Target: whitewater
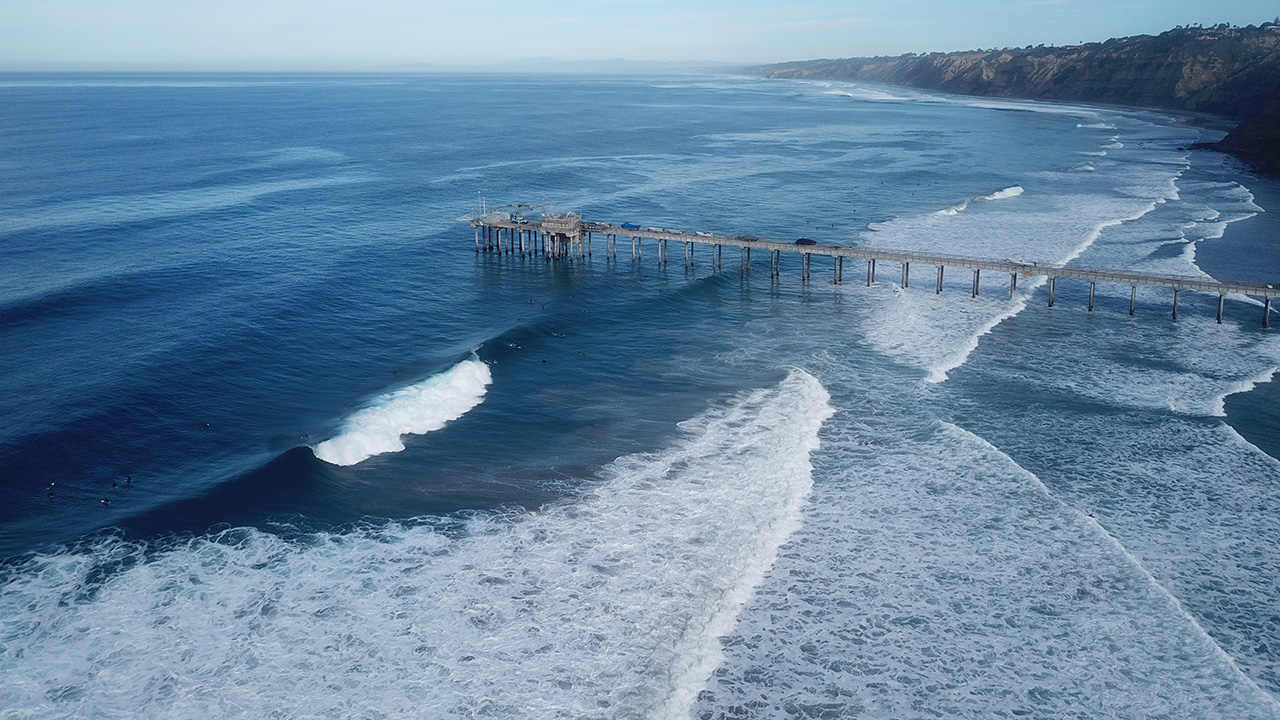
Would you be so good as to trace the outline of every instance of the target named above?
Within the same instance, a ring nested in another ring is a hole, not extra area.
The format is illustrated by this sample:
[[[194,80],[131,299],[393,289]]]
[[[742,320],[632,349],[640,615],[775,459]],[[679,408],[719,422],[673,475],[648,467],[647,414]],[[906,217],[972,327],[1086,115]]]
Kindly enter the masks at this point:
[[[877,283],[784,265],[781,275],[625,256],[556,263],[474,252],[469,227],[455,221],[484,192],[646,225],[1222,278],[1214,268],[1248,266],[1255,283],[1280,274],[1280,259],[1248,234],[1274,212],[1272,193],[1214,155],[1181,149],[1208,133],[1148,112],[945,97],[895,88],[723,78],[610,79],[509,77],[149,79],[143,76],[49,87],[30,80],[0,87],[7,123],[26,135],[0,142],[0,160],[14,170],[0,235],[15,284],[0,290],[0,452],[13,502],[1,512],[0,703],[12,717],[177,716],[603,718],[946,717],[1280,718],[1280,630],[1268,618],[1280,601],[1280,463],[1257,444],[1275,413],[1240,414],[1237,398],[1268,398],[1280,351],[1254,300],[1229,296],[1224,324],[1214,322],[1217,298],[1185,293],[1176,323],[1165,290],[1140,287],[1131,318],[1128,287],[1100,284],[1093,313],[1084,308],[1087,285],[1060,279],[1053,309],[1042,284],[993,279],[973,298],[967,272],[900,285],[897,267],[881,267]],[[558,96],[573,122],[537,101]],[[33,125],[50,98],[64,109]],[[244,137],[249,107],[262,135]],[[137,108],[162,107],[162,123]]]

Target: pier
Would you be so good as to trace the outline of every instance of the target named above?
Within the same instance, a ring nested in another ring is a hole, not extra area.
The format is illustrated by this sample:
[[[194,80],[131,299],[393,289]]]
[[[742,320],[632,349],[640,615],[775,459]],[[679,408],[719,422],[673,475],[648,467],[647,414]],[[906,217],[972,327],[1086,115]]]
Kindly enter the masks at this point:
[[[866,263],[866,285],[876,282],[877,262],[897,264],[902,288],[909,288],[912,265],[934,268],[936,277],[935,292],[941,294],[946,269],[972,273],[972,297],[980,295],[982,272],[1009,275],[1008,291],[1011,298],[1016,291],[1019,278],[1045,277],[1048,284],[1048,306],[1054,307],[1058,278],[1080,279],[1089,282],[1088,309],[1092,313],[1097,282],[1130,285],[1129,315],[1135,315],[1137,289],[1140,285],[1172,289],[1172,318],[1177,320],[1179,296],[1183,290],[1217,295],[1217,323],[1222,323],[1226,296],[1231,294],[1256,297],[1263,303],[1262,326],[1267,329],[1273,300],[1280,292],[1270,285],[1224,282],[1204,278],[966,256],[839,245],[799,245],[793,242],[750,235],[729,235],[700,231],[696,232],[583,220],[577,213],[543,214],[540,220],[528,220],[519,213],[481,212],[467,219],[475,230],[475,251],[543,257],[550,260],[591,257],[595,236],[603,240],[606,257],[617,258],[619,237],[628,240],[633,260],[641,261],[645,241],[651,242],[659,265],[667,265],[669,243],[681,245],[685,267],[694,267],[698,247],[707,247],[707,261],[713,269],[723,268],[723,249],[735,248],[739,250],[738,270],[749,273],[753,249],[758,255],[769,254],[770,277],[781,277],[783,253],[798,255],[801,280],[812,278],[812,258],[817,255],[831,258],[833,283],[842,283],[845,259]]]

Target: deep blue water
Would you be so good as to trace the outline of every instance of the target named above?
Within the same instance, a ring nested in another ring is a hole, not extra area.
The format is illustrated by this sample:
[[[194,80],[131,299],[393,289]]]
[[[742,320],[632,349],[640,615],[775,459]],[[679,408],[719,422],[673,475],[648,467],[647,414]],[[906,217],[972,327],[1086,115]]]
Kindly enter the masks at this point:
[[[1251,299],[1228,298],[1226,324],[1214,323],[1216,298],[1184,294],[1174,323],[1165,292],[1144,289],[1130,318],[1127,288],[1100,286],[1096,311],[1085,312],[1086,286],[1060,281],[1053,309],[1042,286],[986,277],[977,299],[960,271],[935,295],[932,268],[914,268],[909,290],[884,262],[873,286],[849,265],[839,286],[822,265],[805,284],[792,258],[774,282],[759,258],[746,275],[730,252],[717,272],[704,253],[688,269],[675,247],[665,268],[651,245],[569,263],[476,252],[465,216],[483,196],[490,206],[521,200],[615,222],[1189,274],[1265,283],[1280,278],[1280,191],[1214,154],[1178,150],[1208,134],[1154,113],[935,96],[888,88],[721,78],[9,75],[0,88],[0,481],[8,499],[0,512],[0,666],[10,679],[0,697],[17,717],[168,715],[491,717],[1277,717],[1280,688],[1280,464],[1274,459],[1279,345]],[[369,452],[381,443],[404,448],[344,465],[324,461],[326,441]]]

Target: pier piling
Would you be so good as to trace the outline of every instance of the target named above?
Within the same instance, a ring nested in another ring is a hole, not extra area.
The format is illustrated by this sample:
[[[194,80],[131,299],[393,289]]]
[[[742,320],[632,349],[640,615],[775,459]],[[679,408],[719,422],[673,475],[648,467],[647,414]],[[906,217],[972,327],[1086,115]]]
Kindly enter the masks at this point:
[[[722,254],[724,244],[741,248],[740,270],[749,274],[752,247],[770,251],[770,277],[780,278],[782,253],[789,252],[801,254],[801,281],[811,281],[813,254],[833,257],[833,284],[843,283],[843,260],[850,257],[867,261],[867,286],[875,285],[877,260],[884,259],[900,264],[902,289],[909,288],[911,262],[934,264],[937,274],[935,293],[942,293],[947,264],[973,271],[972,297],[980,296],[982,270],[1010,272],[1009,298],[1016,297],[1019,273],[1025,277],[1042,276],[1048,280],[1048,306],[1053,307],[1056,300],[1056,281],[1059,276],[1089,281],[1088,311],[1092,312],[1096,304],[1096,282],[1130,283],[1129,316],[1136,314],[1136,293],[1139,285],[1173,289],[1172,319],[1177,320],[1181,290],[1218,295],[1216,319],[1220,325],[1224,321],[1226,295],[1237,294],[1261,299],[1264,305],[1262,327],[1269,328],[1272,302],[1280,290],[1270,285],[1225,282],[1199,277],[1081,267],[1073,265],[1031,263],[1015,260],[960,256],[915,251],[833,245],[795,245],[791,242],[764,239],[750,235],[733,235],[652,228],[585,221],[576,213],[545,213],[539,221],[501,212],[485,213],[482,205],[477,214],[468,218],[473,228],[473,251],[534,258],[539,252],[547,262],[591,258],[594,253],[594,232],[604,233],[607,258],[617,259],[617,229],[631,238],[633,263],[642,260],[644,240],[655,241],[659,268],[669,263],[669,241],[682,242],[686,269],[696,267],[696,244],[710,245],[712,269],[723,269]]]

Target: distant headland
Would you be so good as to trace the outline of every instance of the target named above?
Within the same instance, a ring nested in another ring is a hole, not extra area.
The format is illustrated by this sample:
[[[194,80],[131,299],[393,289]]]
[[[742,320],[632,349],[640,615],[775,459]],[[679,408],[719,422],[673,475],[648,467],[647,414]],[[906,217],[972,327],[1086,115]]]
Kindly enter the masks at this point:
[[[1280,21],[1254,26],[1179,27],[1155,36],[1143,35],[1072,46],[1011,48],[889,57],[826,59],[783,63],[749,68],[748,72],[772,78],[828,79],[878,82],[965,95],[1094,103],[1177,111],[1205,118],[1222,118],[1225,127],[1236,126],[1221,142],[1200,145],[1238,156],[1259,173],[1280,175]]]

